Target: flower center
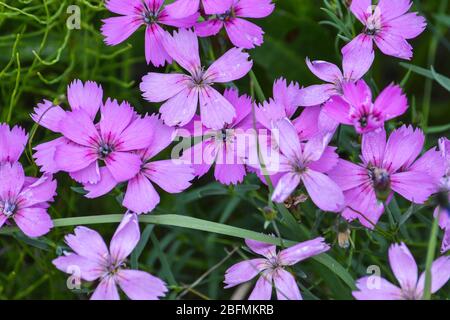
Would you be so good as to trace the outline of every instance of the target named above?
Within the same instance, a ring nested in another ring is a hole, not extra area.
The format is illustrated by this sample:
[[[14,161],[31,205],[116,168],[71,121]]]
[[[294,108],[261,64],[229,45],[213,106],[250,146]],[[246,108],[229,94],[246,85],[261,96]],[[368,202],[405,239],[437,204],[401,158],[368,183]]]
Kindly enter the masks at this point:
[[[229,10],[222,14],[218,14],[217,17],[217,19],[221,21],[226,21],[233,17],[233,10]]]
[[[193,81],[196,86],[203,86],[204,82],[204,68],[202,67],[198,69],[197,69],[192,76],[192,79]]]
[[[159,13],[154,10],[150,10],[145,1],[143,1],[144,9],[144,10],[142,13],[143,19],[146,24],[149,24],[156,23],[158,19],[159,15]]]
[[[380,12],[378,8],[376,8],[372,15],[368,17],[366,25],[364,32],[366,34],[372,36],[376,35],[381,29],[381,19]]]
[[[3,206],[3,208],[2,213],[7,217],[9,217],[13,215],[16,209],[16,204],[8,201],[6,201]]]
[[[104,143],[103,143],[99,146],[98,150],[98,154],[100,158],[100,159],[104,160],[106,157],[114,151],[113,147],[111,145]]]
[[[372,181],[377,197],[380,200],[386,200],[390,192],[390,176],[387,170],[381,168],[373,167],[369,167],[369,172],[368,173],[369,177]]]

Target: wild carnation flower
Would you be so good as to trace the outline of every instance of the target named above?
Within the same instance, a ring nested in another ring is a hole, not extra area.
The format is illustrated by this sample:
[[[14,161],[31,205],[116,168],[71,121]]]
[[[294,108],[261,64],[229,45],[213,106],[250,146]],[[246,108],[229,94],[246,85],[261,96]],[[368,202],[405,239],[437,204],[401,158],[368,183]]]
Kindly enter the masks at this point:
[[[446,169],[445,174],[443,178],[441,178],[440,189],[438,196],[439,206],[435,209],[434,214],[435,218],[439,216],[439,224],[441,228],[445,230],[444,238],[442,242],[441,248],[441,252],[444,253],[450,249],[450,140],[446,138],[441,138],[439,141],[439,148],[442,156],[445,162]]]
[[[7,162],[13,163],[18,161],[24,150],[27,143],[28,137],[24,130],[20,127],[16,126],[11,129],[7,124],[0,124],[0,164]]]
[[[55,132],[61,133],[63,137],[37,147],[35,156],[39,165],[52,171],[62,171],[69,172],[72,178],[81,183],[99,183],[107,171],[117,182],[126,181],[134,177],[141,169],[142,161],[135,151],[146,148],[151,142],[152,134],[148,129],[153,124],[149,116],[142,118],[137,115],[132,107],[126,101],[119,105],[117,101],[108,99],[103,106],[102,99],[102,90],[94,83],[88,82],[84,85],[76,80],[68,89],[68,96],[72,111],[64,111],[60,106],[52,106],[47,102],[39,105],[32,117],[38,123]],[[98,123],[93,123],[99,108],[102,114]],[[100,168],[103,163],[106,168]]]
[[[420,204],[425,202],[429,196],[438,190],[439,179],[443,176],[444,164],[439,152],[434,149],[429,150],[421,157],[417,159],[423,148],[425,136],[421,130],[406,126],[404,126],[392,132],[386,144],[386,133],[384,128],[362,135],[362,164],[356,164],[340,159],[336,167],[327,174],[344,190],[346,206],[342,213],[343,217],[349,220],[359,219],[362,224],[369,228],[374,228],[384,210],[383,202],[390,200],[395,192],[412,202]]]
[[[283,119],[274,124],[279,135],[280,165],[279,171],[282,175],[276,186],[271,199],[276,202],[284,202],[295,190],[302,181],[313,202],[321,209],[325,211],[340,211],[344,204],[344,196],[339,186],[326,175],[337,163],[338,158],[333,149],[328,149],[329,135],[318,135],[302,144],[295,128],[288,119]]]
[[[175,129],[164,125],[160,119],[155,114],[147,118],[148,122],[145,131],[151,133],[151,141],[147,148],[137,151],[137,155],[141,158],[142,165],[136,175],[129,180],[127,184],[127,189],[122,203],[124,207],[138,214],[151,212],[156,206],[160,202],[160,198],[152,183],[156,184],[168,193],[178,193],[183,191],[191,185],[190,181],[194,179],[194,171],[191,165],[185,163],[180,160],[165,160],[153,161],[151,159],[172,143],[176,135]],[[105,194],[112,190],[118,183],[113,176],[106,168],[102,168],[102,181],[96,184],[85,183],[84,188],[89,192],[86,197],[91,198],[95,198]]]
[[[197,20],[199,15],[195,9],[190,16],[185,16],[181,19],[177,19],[169,15],[167,11],[163,6],[164,0],[108,0],[105,5],[108,10],[122,16],[108,18],[103,20],[102,33],[105,37],[105,43],[112,46],[118,44],[124,41],[132,35],[140,26],[145,25],[145,56],[148,65],[150,62],[155,66],[164,66],[166,61],[171,64],[172,59],[163,46],[164,39],[169,36],[160,25],[176,27],[183,27],[188,28],[193,26]]]
[[[49,206],[48,202],[52,202],[53,198],[56,194],[56,182],[50,175],[45,175],[38,179],[25,176],[24,171],[20,163],[16,162],[12,163],[7,162],[0,165],[0,228],[9,220],[13,220],[23,233],[30,237],[38,237],[48,233],[53,226],[53,223],[47,211]]]
[[[322,60],[311,61],[307,57],[306,63],[311,72],[319,78],[328,84],[313,85],[301,89],[298,98],[298,102],[300,106],[308,107],[321,105],[329,100],[333,96],[344,94],[343,93],[342,85],[360,80],[370,68],[374,57],[368,59],[360,54],[348,53],[343,56],[342,66],[343,64],[343,72],[334,64]]]
[[[73,235],[67,235],[65,239],[68,246],[72,249],[73,253],[65,252],[63,256],[53,260],[53,264],[61,271],[81,278],[86,281],[100,281],[91,298],[93,300],[120,300],[117,284],[131,300],[156,300],[164,296],[167,291],[165,283],[158,278],[146,272],[137,270],[131,270],[126,267],[126,259],[136,246],[140,238],[140,232],[137,218],[135,214],[126,214],[113,236],[108,250],[100,234],[95,231],[85,227],[77,227]]]
[[[212,87],[213,83],[224,83],[239,79],[246,75],[252,67],[252,61],[248,61],[249,55],[236,48],[232,48],[216,61],[205,71],[200,62],[198,39],[192,31],[181,29],[166,41],[166,49],[175,61],[191,74],[190,75],[174,74],[150,73],[143,77],[140,87],[145,99],[151,102],[160,102],[167,101],[160,107],[160,112],[165,123],[170,126],[183,126],[192,120],[196,112],[198,103],[200,106],[201,121],[207,127],[213,129],[221,129],[226,124],[231,123],[236,113],[231,103]]]
[[[230,288],[250,280],[259,275],[260,276],[248,300],[270,300],[272,295],[272,282],[276,290],[278,300],[303,300],[296,281],[293,275],[284,269],[313,256],[323,253],[331,249],[324,241],[321,237],[300,243],[276,253],[276,246],[252,240],[245,240],[247,246],[255,253],[265,257],[242,261],[234,265],[227,270],[225,276],[225,288]]]
[[[343,96],[333,96],[323,107],[324,112],[330,117],[341,124],[352,125],[359,134],[364,134],[384,126],[384,122],[399,116],[406,112],[408,105],[407,99],[399,86],[391,85],[382,91],[374,103],[372,101],[372,94],[370,89],[364,80],[360,80],[355,83],[346,83],[342,85]]]
[[[236,184],[242,182],[246,174],[245,162],[248,148],[251,142],[249,129],[253,129],[253,119],[251,115],[252,107],[252,103],[251,98],[246,95],[239,96],[237,90],[231,89],[227,89],[223,96],[235,107],[236,115],[231,123],[225,125],[221,130],[213,130],[207,129],[203,134],[203,140],[184,152],[182,158],[193,164],[194,169],[197,176],[202,176],[208,172],[214,162],[215,164],[214,175],[216,180],[224,184]]]
[[[416,37],[422,33],[426,26],[426,22],[424,18],[416,13],[406,13],[412,6],[411,0],[380,0],[377,5],[372,5],[372,0],[353,0],[350,9],[355,16],[364,26],[364,31],[342,49],[343,55],[350,54],[359,54],[373,61],[373,41],[384,54],[404,59],[410,60],[413,56],[412,47],[407,41]]]
[[[40,178],[26,177],[22,166],[18,161],[23,152],[28,140],[28,134],[20,127],[16,126],[11,129],[7,124],[0,124],[0,228],[11,220],[29,237],[36,237],[41,236],[49,232],[53,225],[52,221],[47,212],[48,202],[51,202],[56,194],[56,181],[52,180],[51,175],[45,175]]]
[[[166,6],[166,10],[172,17],[177,18],[182,18],[193,15],[200,10],[200,2],[206,14],[217,14],[224,13],[231,5],[234,0],[176,0],[175,2]]]
[[[269,16],[273,11],[275,7],[271,0],[232,0],[226,10],[220,14],[210,17],[204,22],[197,23],[195,30],[198,36],[202,37],[206,37],[218,34],[223,27],[224,27],[233,45],[240,48],[252,49],[256,46],[260,46],[263,42],[263,30],[258,26],[242,18],[263,18]]]
[[[425,278],[425,271],[418,277],[418,268],[415,260],[408,248],[404,243],[390,245],[389,251],[389,263],[394,274],[400,285],[399,288],[387,280],[377,275],[360,278],[356,284],[358,291],[353,291],[353,296],[358,300],[421,300],[424,294]],[[442,256],[433,262],[431,269],[431,293],[435,293],[447,283],[450,277],[450,257]]]

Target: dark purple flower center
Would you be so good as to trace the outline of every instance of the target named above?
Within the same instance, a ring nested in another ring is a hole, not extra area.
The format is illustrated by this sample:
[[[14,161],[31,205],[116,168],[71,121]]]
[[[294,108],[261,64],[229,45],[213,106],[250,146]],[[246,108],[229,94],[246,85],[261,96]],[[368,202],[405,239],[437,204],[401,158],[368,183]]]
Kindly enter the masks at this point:
[[[146,24],[150,24],[158,22],[159,14],[159,12],[150,9],[145,2],[146,1],[143,1],[144,9],[143,14],[142,12],[143,19]]]
[[[16,204],[8,201],[8,200],[4,203],[2,212],[5,216],[9,217],[12,216],[15,212],[16,208]]]
[[[204,68],[202,67],[203,68],[198,68],[192,75],[192,79],[195,85],[198,86],[202,86],[204,83]]]
[[[222,14],[218,14],[217,17],[217,19],[221,21],[226,21],[230,19],[234,16],[233,11],[234,10],[229,10]]]
[[[104,160],[107,156],[113,152],[114,150],[113,146],[110,145],[105,143],[103,143],[99,146],[98,150],[98,154],[100,159]]]
[[[371,179],[378,199],[383,201],[386,200],[390,192],[390,174],[385,169],[374,167],[369,167],[368,170],[368,174],[370,179]]]

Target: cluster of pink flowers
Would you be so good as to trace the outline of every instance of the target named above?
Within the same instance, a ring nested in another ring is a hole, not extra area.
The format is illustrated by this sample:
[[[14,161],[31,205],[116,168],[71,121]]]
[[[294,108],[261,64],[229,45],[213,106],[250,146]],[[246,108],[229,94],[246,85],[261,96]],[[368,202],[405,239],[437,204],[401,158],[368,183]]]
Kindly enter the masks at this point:
[[[0,228],[7,224],[15,223],[23,233],[30,237],[37,237],[46,234],[53,227],[53,223],[48,213],[49,203],[53,201],[56,191],[57,184],[50,174],[44,174],[41,178],[27,177],[19,160],[26,146],[28,140],[28,136],[22,128],[16,126],[11,129],[7,124],[0,124]]]
[[[26,145],[27,136],[21,128],[0,125],[0,226],[13,220],[26,235],[34,237],[47,233],[53,224],[46,210],[56,193],[56,183],[51,176],[61,170],[83,186],[87,198],[101,197],[116,188],[123,188],[123,205],[127,211],[108,248],[97,231],[78,226],[72,235],[66,236],[67,245],[73,250],[52,261],[59,270],[71,274],[77,267],[82,280],[100,282],[91,299],[119,299],[118,285],[130,299],[157,299],[165,295],[167,288],[163,281],[143,271],[129,270],[125,263],[140,238],[138,215],[152,212],[160,200],[155,184],[168,193],[179,193],[187,189],[194,178],[204,176],[214,164],[214,178],[222,184],[239,184],[249,172],[256,173],[265,184],[267,180],[274,185],[271,201],[282,203],[303,188],[313,203],[322,210],[339,214],[348,221],[358,220],[364,227],[374,229],[386,207],[397,193],[412,203],[423,204],[434,194],[442,194],[443,200],[435,211],[441,227],[446,230],[441,252],[446,252],[450,246],[449,192],[450,188],[450,141],[444,138],[439,142],[440,150],[433,148],[422,155],[425,137],[421,130],[405,125],[392,131],[387,139],[385,122],[400,116],[408,110],[408,100],[399,85],[390,84],[374,100],[370,88],[363,79],[375,58],[373,43],[385,54],[405,59],[412,58],[412,48],[406,40],[418,36],[426,26],[424,18],[408,11],[412,4],[409,0],[393,1],[381,0],[373,7],[370,0],[353,0],[349,9],[364,26],[363,32],[342,49],[342,71],[334,64],[324,61],[306,59],[310,71],[327,83],[305,87],[279,79],[273,84],[273,97],[256,105],[249,96],[230,88],[221,93],[217,85],[241,79],[249,73],[254,64],[245,50],[263,44],[263,29],[242,18],[264,18],[274,11],[272,0],[178,0],[166,6],[163,0],[107,0],[106,9],[120,16],[103,19],[102,32],[108,45],[116,45],[126,40],[141,26],[145,26],[145,55],[147,62],[157,67],[176,62],[188,74],[150,72],[142,78],[140,89],[146,101],[162,104],[157,115],[139,115],[130,104],[104,97],[102,87],[95,82],[75,80],[67,87],[69,110],[45,100],[38,104],[31,116],[36,123],[55,133],[55,139],[35,147],[34,159],[44,175],[39,179],[26,177],[18,160]],[[260,276],[249,299],[270,299],[274,283],[278,299],[302,299],[296,279],[286,268],[308,258],[328,251],[330,247],[321,236],[276,252],[276,246],[246,239],[249,250],[264,257],[240,262],[228,269],[225,276],[226,289]],[[407,246],[394,244],[389,251],[390,264],[400,284],[400,289],[382,278],[376,278],[380,285],[373,291],[366,277],[357,281],[356,299],[422,299],[425,276],[417,280],[417,266]],[[336,147],[329,145],[339,125],[351,125],[361,137],[361,164],[339,158]],[[198,38],[217,35],[223,26],[233,47],[208,66],[201,63]],[[154,160],[155,156],[168,147],[180,135],[191,137],[203,136],[202,141],[184,151],[179,159]],[[450,275],[449,257],[440,257],[433,263],[432,293],[448,282]],[[269,152],[261,155],[260,147]],[[180,29],[168,32],[167,27]]]

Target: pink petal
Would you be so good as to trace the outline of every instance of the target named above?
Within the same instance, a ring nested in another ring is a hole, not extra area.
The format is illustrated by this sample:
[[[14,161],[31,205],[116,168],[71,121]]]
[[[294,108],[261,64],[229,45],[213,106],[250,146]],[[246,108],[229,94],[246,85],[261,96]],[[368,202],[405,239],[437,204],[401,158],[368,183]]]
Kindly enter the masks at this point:
[[[147,63],[148,64],[152,63],[155,67],[160,67],[164,66],[166,62],[171,63],[172,61],[171,57],[166,51],[163,44],[164,42],[163,38],[168,36],[167,34],[158,24],[154,23],[146,27],[145,34],[145,55]]]
[[[332,83],[336,83],[342,80],[343,76],[339,68],[335,65],[331,63],[324,61],[318,60],[314,61],[310,61],[309,58],[306,58],[306,63],[311,72],[315,75],[320,79],[326,82]]]
[[[79,171],[72,172],[70,173],[70,177],[76,181],[83,184],[87,184],[89,183],[94,184],[98,183],[101,178],[99,166],[97,161],[93,162],[87,167]]]
[[[230,88],[226,89],[223,95],[234,107],[236,112],[236,116],[233,120],[233,128],[237,126],[243,129],[249,129],[248,122],[253,122],[247,119],[251,117],[252,107],[252,99],[247,95],[243,95],[239,96],[239,93],[237,89]],[[251,128],[254,126],[251,124]]]
[[[372,1],[370,0],[353,0],[351,3],[350,9],[352,12],[358,19],[361,23],[365,24],[368,16],[370,16],[372,11]]]
[[[206,37],[213,36],[219,33],[223,26],[223,22],[217,19],[210,19],[212,20],[208,20],[201,22],[197,23],[195,26],[195,31],[198,36],[202,37]]]
[[[349,221],[356,219],[358,219],[362,225],[370,229],[374,228],[382,214],[384,210],[383,204],[378,202],[375,192],[371,183],[367,181],[365,184],[354,188],[344,192],[346,207],[342,212],[342,216]]]
[[[276,6],[272,2],[272,0],[241,0],[236,3],[234,9],[237,16],[241,17],[250,18],[263,18],[268,16],[272,13]]]
[[[299,117],[292,121],[293,124],[296,129],[301,140],[306,140],[311,138],[319,132],[319,127],[318,129],[319,121],[319,117],[322,109],[319,105],[315,107],[311,107],[305,108],[302,112]]]
[[[45,209],[39,208],[28,208],[20,209],[14,214],[13,218],[17,225],[22,231],[26,235],[30,237],[38,237],[48,233],[53,226],[53,223],[49,215]]]
[[[175,96],[164,103],[160,108],[161,118],[167,126],[182,126],[187,124],[191,121],[194,116],[197,109],[199,92],[197,88],[186,88]]]
[[[380,11],[382,16],[386,21],[403,15],[404,14],[411,8],[412,4],[413,3],[409,0],[398,0],[394,1],[388,0],[380,0],[378,4],[378,7]]]
[[[182,161],[172,160],[164,160],[156,161],[145,164],[145,168],[144,173],[151,181],[155,183],[167,192],[172,193],[178,193],[183,191],[191,185],[190,181],[194,179],[194,174],[193,169],[190,165],[180,162]]]
[[[172,37],[164,37],[164,46],[166,50],[169,54],[179,65],[192,74],[194,74],[201,66],[199,54],[198,39],[194,32],[186,29],[180,29],[174,32]]]
[[[363,35],[359,35],[346,49],[347,49],[343,55],[343,63],[342,61],[343,68],[344,78],[349,81],[355,81],[361,79],[369,70],[373,63],[375,55],[373,48],[373,43],[372,39]]]
[[[70,112],[66,112],[65,116],[60,123],[60,132],[68,139],[81,145],[88,147],[95,145],[97,141],[100,141],[100,137],[98,132],[92,120],[87,113],[83,110],[77,110]]]
[[[325,238],[319,237],[312,240],[302,242],[283,250],[279,254],[279,258],[282,264],[286,266],[291,266],[296,264],[299,262],[328,251],[331,247],[325,243]]]
[[[64,171],[71,172],[76,172],[86,168],[90,165],[97,160],[98,156],[94,149],[78,145],[67,140],[65,140],[56,147],[54,155],[54,160],[57,168]]]
[[[153,73],[151,72],[144,76],[140,85],[140,89],[143,93],[143,97],[147,100],[151,102],[161,102],[169,99],[175,96],[179,93],[187,88],[187,84],[191,81],[189,79],[186,75],[180,74],[173,74]]]
[[[279,203],[283,203],[294,191],[300,183],[301,180],[299,174],[290,172],[283,175],[278,182],[273,192],[272,197],[272,201],[274,201]]]
[[[401,287],[405,291],[414,290],[416,287],[418,276],[418,270],[417,265],[414,258],[411,253],[407,247],[404,243],[390,245],[389,251],[389,260],[391,268],[395,276],[399,282]]]
[[[121,270],[117,273],[116,280],[120,287],[130,299],[135,300],[157,300],[161,297],[165,297],[165,294],[168,290],[164,282],[160,279],[146,272],[135,270]]]
[[[143,174],[139,174],[129,181],[127,186],[127,190],[122,204],[128,209],[138,214],[144,213],[148,213],[152,211],[160,201],[160,197],[151,183]]]
[[[174,27],[181,28],[189,28],[194,27],[200,16],[200,12],[196,12],[192,15],[187,16],[182,18],[175,18],[167,13],[167,11],[165,8],[160,11],[158,18],[158,23]]]
[[[416,13],[407,13],[388,22],[389,27],[389,32],[396,34],[400,36],[405,39],[410,39],[415,38],[421,34],[425,29],[427,25],[425,17],[420,16]]]
[[[328,176],[344,191],[352,189],[357,187],[368,181],[368,173],[366,169],[358,165],[348,161],[339,158],[337,165],[329,173],[328,171]]]
[[[278,122],[280,120],[287,117],[286,111],[283,105],[279,104],[272,100],[268,100],[270,101],[265,101],[262,105],[258,105],[258,106],[255,110],[255,116],[257,121],[267,129],[272,130],[273,124]]]
[[[261,270],[263,270],[266,265],[266,259],[259,258],[257,259],[247,260],[239,262],[240,263],[235,264],[226,270],[224,283],[226,284],[225,289],[230,288],[245,282],[249,281],[258,275]]]
[[[0,199],[3,201],[10,200],[15,200],[19,194],[23,187],[25,180],[25,176],[23,168],[21,164],[17,162],[11,163],[13,164],[8,163],[0,164]]]
[[[114,178],[107,167],[100,167],[100,180],[96,183],[84,183],[84,189],[89,192],[85,196],[90,199],[99,197],[108,193],[115,187],[118,183]]]
[[[142,118],[138,118],[133,120],[130,124],[121,134],[116,146],[116,151],[130,151],[143,149],[147,148],[155,137],[154,136],[155,133],[149,130],[153,124],[153,119],[147,115]]]
[[[97,279],[102,276],[105,271],[103,266],[94,261],[78,255],[70,253],[66,255],[58,257],[52,261],[53,265],[59,270],[66,273],[70,274],[75,277],[79,277],[86,281],[93,281]]]
[[[442,256],[434,261],[431,268],[431,293],[435,293],[445,285],[446,285],[450,278],[450,256]],[[421,273],[417,286],[417,291],[422,293],[424,288],[425,282],[425,273]]]
[[[140,231],[138,221],[136,214],[126,213],[123,218],[119,226],[113,236],[110,245],[110,251],[111,257],[113,261],[119,263],[128,257],[136,246],[140,238]]]
[[[302,300],[302,297],[295,279],[292,274],[280,268],[281,269],[276,269],[273,275],[273,278],[278,300]]]
[[[200,91],[200,108],[201,118],[204,125],[209,128],[214,129],[222,129],[225,124],[230,124],[233,120],[236,115],[234,108],[229,101],[228,101],[216,90],[209,86],[204,86]]]
[[[49,100],[44,100],[43,103],[38,103],[36,108],[34,108],[34,113],[30,115],[34,122],[54,132],[59,132],[59,128],[58,126],[59,122],[65,115],[65,111],[59,106],[54,106]]]
[[[263,256],[268,259],[270,259],[276,257],[277,253],[276,252],[276,247],[275,245],[257,241],[249,239],[245,239],[246,244],[253,252]]]
[[[344,196],[341,189],[338,186],[338,185],[327,176],[322,173],[318,172],[309,169],[301,175],[302,180],[309,195],[314,203],[321,209],[325,211],[338,212],[343,209],[344,203]]]
[[[343,68],[344,78],[348,80],[359,80],[364,75],[365,75],[372,65],[375,57],[375,54],[373,48],[373,38],[364,34],[360,34],[344,47],[343,47],[341,51],[343,55]]]
[[[52,201],[56,193],[57,181],[52,179],[52,176],[45,175],[30,185],[24,188],[20,194],[18,199],[20,202],[20,208],[30,207],[42,203]]]
[[[204,74],[204,79],[210,82],[216,82],[223,83],[232,81],[237,80],[243,77],[251,70],[253,63],[249,58],[250,57],[248,53],[241,51],[243,49],[233,48],[229,50],[212,64]]]
[[[136,14],[136,9],[141,9],[142,1],[140,0],[107,0],[106,4],[105,2],[105,7],[110,11],[117,14],[122,15],[129,15]]]
[[[383,278],[373,275],[358,279],[356,285],[359,291],[353,291],[352,293],[354,297],[358,300],[402,300],[402,293],[401,289],[395,286],[391,283]]]
[[[352,82],[347,82],[342,85],[343,94],[345,98],[353,107],[358,108],[362,107],[364,105],[370,105],[372,102],[372,94],[370,88],[364,80],[360,80],[354,83]]]
[[[245,166],[242,164],[222,164],[216,163],[215,168],[214,175],[216,180],[226,185],[242,183],[246,174]]]
[[[325,102],[332,96],[336,93],[335,90],[335,86],[331,84],[326,84],[322,85],[314,85],[300,89],[300,92],[298,96],[298,105],[306,107],[316,106],[321,104]]]
[[[334,147],[327,147],[320,158],[321,159],[309,163],[308,167],[313,170],[319,172],[326,173],[330,171],[337,166],[339,158],[338,154],[336,152],[336,148]]]
[[[84,84],[79,80],[75,80],[67,87],[67,94],[68,100],[72,110],[82,109],[89,115],[92,120],[94,120],[98,111],[100,107],[103,103],[103,91],[101,86],[96,83],[92,81],[88,81]]]
[[[421,204],[425,202],[437,189],[438,181],[433,179],[430,175],[424,172],[418,171],[411,171],[407,172],[401,172],[391,175],[391,189],[400,194],[411,202]]]
[[[362,157],[366,165],[370,165],[380,167],[382,164],[384,158],[384,154],[386,145],[386,132],[383,127],[379,129],[365,134],[364,134],[362,138]]]
[[[256,283],[255,287],[250,295],[248,299],[251,300],[269,300],[271,299],[272,291],[272,274],[268,272],[264,272],[259,278]]]
[[[274,82],[273,89],[273,95],[275,102],[284,106],[285,111],[288,118],[292,117],[296,111],[299,105],[298,101],[298,97],[300,93],[300,88],[297,82],[291,82],[288,87],[285,79],[279,78]]]
[[[123,182],[128,180],[132,178],[139,172],[141,168],[142,162],[139,156],[135,154],[127,152],[113,152],[105,159],[105,163],[107,167],[111,174],[117,182]]]
[[[233,45],[239,48],[252,49],[263,44],[263,37],[264,31],[260,27],[253,23],[243,19],[237,18],[233,18],[225,22],[225,28],[230,39]]]
[[[402,127],[393,131],[388,140],[385,151],[383,163],[383,167],[393,172],[395,172],[403,166],[409,166],[415,160],[422,150],[424,143],[425,136],[421,130],[413,128],[409,126],[402,126]]]
[[[342,97],[338,96],[333,96],[324,104],[323,108],[323,112],[328,116],[334,120],[340,123],[348,125],[352,125],[353,123],[349,117],[350,113],[351,107]]]
[[[222,14],[226,12],[226,11],[230,9],[233,3],[233,0],[202,0],[203,6],[204,9],[206,14]]]
[[[103,265],[107,262],[109,255],[108,249],[100,234],[96,231],[83,226],[75,227],[74,234],[69,234],[65,236],[65,241],[70,248],[78,255],[90,261],[96,262],[97,265]]]
[[[161,121],[157,115],[146,116],[147,120],[148,131],[152,132],[152,138],[150,143],[145,151],[144,159],[146,160],[150,159],[170,145],[174,139],[176,135],[176,130],[172,127],[165,125],[162,120]]]
[[[426,173],[434,178],[436,182],[442,178],[446,173],[445,159],[441,155],[435,148],[429,150],[410,166],[409,169],[411,171],[420,171]]]
[[[394,34],[388,31],[384,32],[378,34],[375,38],[375,42],[377,46],[384,54],[392,56],[403,59],[410,60],[413,55],[412,47],[402,36]]]
[[[26,146],[28,138],[28,134],[26,134],[25,130],[20,127],[16,126],[10,130],[9,126],[6,124],[0,124],[0,162],[13,162],[18,161]]]
[[[57,147],[61,144],[67,143],[69,141],[63,137],[61,137],[54,140],[48,141],[50,142],[43,143],[34,147],[34,152],[33,156],[37,165],[41,167],[41,172],[51,173],[55,173],[60,170],[57,166],[55,159],[55,154]]]
[[[195,14],[199,9],[200,0],[178,0],[173,3],[169,4],[165,7],[165,9],[169,15],[173,18],[179,19],[182,18]]]
[[[299,138],[297,132],[295,128],[290,121],[286,117],[274,123],[274,130],[277,130],[277,135],[278,133],[279,140],[278,144],[282,153],[289,159],[293,161],[301,159],[302,155],[301,156],[302,149]]]
[[[97,287],[90,299],[93,300],[120,300],[120,298],[116,285],[114,278],[114,277],[110,276],[106,276],[108,277],[103,278]]]
[[[131,16],[124,16],[112,17],[102,20],[103,24],[101,28],[101,32],[105,38],[104,40],[107,45],[113,46],[118,44],[124,41],[130,37],[143,23],[143,19],[138,19],[134,16],[130,15]]]
[[[105,143],[112,143],[116,144],[116,142],[121,135],[124,130],[131,122],[135,115],[133,108],[126,102],[124,102],[119,105],[117,100],[112,100],[108,99],[105,104],[105,105],[101,107],[101,116],[99,124],[102,140]]]
[[[392,119],[405,113],[408,108],[408,102],[406,97],[402,90],[399,86],[393,85],[392,84],[384,89],[380,94],[376,100],[374,104],[374,109],[380,112],[384,116],[386,120]]]

